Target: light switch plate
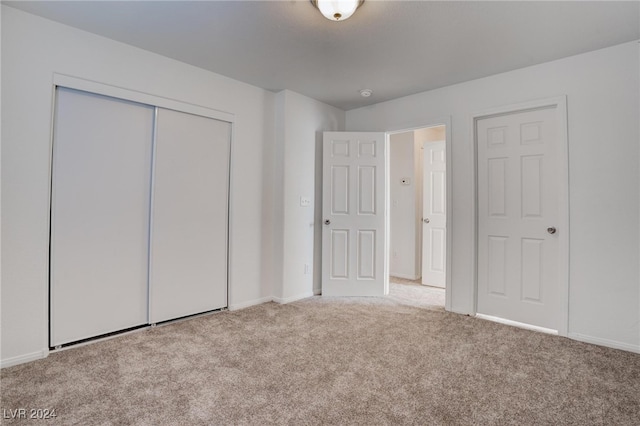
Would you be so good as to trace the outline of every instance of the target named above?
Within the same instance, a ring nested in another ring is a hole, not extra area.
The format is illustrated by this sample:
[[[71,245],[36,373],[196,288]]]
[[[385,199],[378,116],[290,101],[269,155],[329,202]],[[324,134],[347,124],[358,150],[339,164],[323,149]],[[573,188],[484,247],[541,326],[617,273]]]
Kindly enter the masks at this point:
[[[300,206],[303,207],[307,207],[311,205],[311,201],[310,198],[301,196],[300,199]]]

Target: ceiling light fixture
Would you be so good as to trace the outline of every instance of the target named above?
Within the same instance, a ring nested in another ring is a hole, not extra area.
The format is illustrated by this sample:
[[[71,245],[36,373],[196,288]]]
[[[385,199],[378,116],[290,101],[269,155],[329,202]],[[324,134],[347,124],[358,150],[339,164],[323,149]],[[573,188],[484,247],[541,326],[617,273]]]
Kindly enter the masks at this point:
[[[361,6],[364,0],[310,0],[313,5],[328,19],[332,21],[342,21],[347,19],[352,16],[355,11]]]
[[[366,98],[371,96],[373,92],[373,90],[369,89],[361,89],[363,90],[359,90],[359,92],[361,96]]]

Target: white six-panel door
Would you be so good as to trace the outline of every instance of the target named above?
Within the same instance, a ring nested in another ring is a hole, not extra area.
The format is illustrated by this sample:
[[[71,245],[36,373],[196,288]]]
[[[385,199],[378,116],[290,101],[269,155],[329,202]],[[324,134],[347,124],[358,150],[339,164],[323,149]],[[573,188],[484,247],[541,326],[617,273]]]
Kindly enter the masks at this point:
[[[323,136],[323,191],[322,294],[326,296],[380,296],[388,293],[387,262],[385,258],[386,236],[386,205],[385,190],[386,142],[384,133],[346,132],[325,132]]]
[[[422,262],[422,284],[445,288],[446,256],[446,152],[445,141],[428,143],[423,144],[423,214],[422,231],[423,239]]]
[[[567,237],[567,229],[560,229],[560,208],[559,191],[562,175],[559,160],[560,147],[556,108],[551,107],[502,115],[477,120],[478,178],[478,286],[477,313],[555,330],[560,329],[561,313],[561,278],[558,265],[560,240]]]

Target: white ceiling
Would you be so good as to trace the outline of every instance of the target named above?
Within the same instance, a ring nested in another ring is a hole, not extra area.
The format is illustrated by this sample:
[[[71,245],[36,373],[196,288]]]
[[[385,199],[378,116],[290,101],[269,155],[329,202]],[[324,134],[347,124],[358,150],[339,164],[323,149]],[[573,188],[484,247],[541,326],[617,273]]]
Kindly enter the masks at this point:
[[[640,3],[636,1],[618,2],[483,2],[383,1],[367,0],[351,19],[339,23],[328,21],[306,0],[289,1],[150,1],[100,2],[96,1],[2,2],[13,7],[194,65],[272,91],[289,89],[346,110],[622,43],[640,39]],[[357,91],[366,88],[374,89],[373,97],[363,99]]]

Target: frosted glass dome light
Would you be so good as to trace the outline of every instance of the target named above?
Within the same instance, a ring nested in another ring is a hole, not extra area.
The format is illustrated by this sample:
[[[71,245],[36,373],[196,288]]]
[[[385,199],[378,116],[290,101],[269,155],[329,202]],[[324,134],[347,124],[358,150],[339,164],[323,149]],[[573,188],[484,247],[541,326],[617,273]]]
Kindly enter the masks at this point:
[[[352,16],[355,11],[361,6],[364,0],[310,0],[314,6],[318,8],[321,13],[328,19],[334,21],[342,21],[347,19]]]

